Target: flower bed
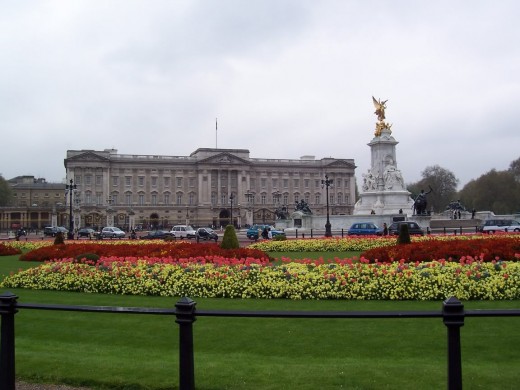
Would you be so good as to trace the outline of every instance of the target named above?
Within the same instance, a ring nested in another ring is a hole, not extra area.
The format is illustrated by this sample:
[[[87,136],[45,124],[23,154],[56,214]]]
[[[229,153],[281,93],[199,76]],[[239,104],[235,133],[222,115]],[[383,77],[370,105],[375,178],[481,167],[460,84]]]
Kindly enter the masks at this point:
[[[471,256],[479,259],[483,261],[490,261],[496,259],[516,260],[520,259],[520,236],[517,235],[513,236],[502,236],[491,239],[487,238],[478,238],[463,240],[423,240],[404,245],[394,244],[396,245],[375,248],[364,251],[361,255],[362,258],[368,259],[373,262],[377,261],[382,262],[391,262],[395,260],[404,260],[408,262],[425,261],[430,261],[436,259],[443,258],[456,261],[463,257]]]
[[[509,263],[501,261],[483,262],[470,258],[463,259],[459,262],[436,261],[421,263],[394,262],[389,264],[360,262],[356,263],[346,260],[323,264],[310,261],[294,262],[285,262],[281,265],[263,264],[252,259],[232,261],[212,258],[211,262],[182,260],[175,263],[151,262],[145,260],[104,262],[100,260],[95,266],[68,261],[52,262],[11,275],[4,280],[1,288],[23,288],[120,294],[174,296],[244,298],[331,299],[442,300],[454,295],[461,299],[520,299],[520,262]]]
[[[170,242],[142,241],[138,244],[132,243],[120,243],[114,245],[110,243],[70,243],[59,245],[53,245],[41,247],[24,254],[20,258],[20,260],[31,261],[44,261],[68,258],[74,258],[82,254],[95,254],[99,256],[134,257],[157,257],[188,258],[203,255],[225,256],[231,258],[256,257],[256,258],[269,257],[262,250],[250,248],[222,249],[218,244],[179,242]]]
[[[384,245],[380,250],[398,261],[383,263],[374,259],[336,259],[330,262],[306,259],[296,261],[282,257],[280,264],[273,263],[261,250],[225,251],[215,244],[138,242],[140,243],[69,243],[65,245],[43,247],[32,252],[29,257],[33,259],[54,258],[55,260],[4,278],[0,288],[23,288],[122,294],[173,296],[245,298],[338,299],[441,300],[453,295],[461,299],[520,299],[520,262],[514,261],[518,259],[520,239],[519,235],[510,237],[461,237],[422,238],[409,245],[393,245],[396,238],[361,238],[294,240],[278,242],[269,241],[261,248],[294,242],[292,248],[326,248],[331,251],[351,250],[365,246]],[[102,256],[96,261],[76,257],[86,253]],[[395,253],[396,248],[404,252]]]
[[[20,254],[21,252],[21,250],[17,248],[12,246],[6,245],[4,243],[0,243],[0,256],[4,256]]]
[[[303,252],[308,251],[317,252],[366,251],[370,249],[397,245],[397,237],[393,236],[388,236],[384,237],[378,236],[370,236],[358,237],[350,236],[342,238],[332,238],[300,239],[283,241],[265,240],[249,245],[250,248],[260,249],[264,251],[283,252]],[[480,234],[466,235],[438,235],[416,236],[411,237],[412,243],[417,242],[429,242],[435,245],[444,242],[457,242],[477,239],[488,240],[493,240],[507,238],[513,239],[520,242],[520,234],[510,233],[508,234],[484,235]]]

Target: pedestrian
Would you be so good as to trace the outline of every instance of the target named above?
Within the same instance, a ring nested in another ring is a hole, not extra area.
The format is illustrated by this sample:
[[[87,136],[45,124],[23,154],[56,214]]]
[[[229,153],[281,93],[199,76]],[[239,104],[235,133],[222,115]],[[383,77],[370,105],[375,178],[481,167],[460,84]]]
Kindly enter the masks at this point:
[[[268,228],[268,239],[272,239],[272,233],[271,228]]]
[[[264,227],[263,231],[262,231],[261,235],[263,239],[268,239],[268,232],[267,227]]]
[[[388,230],[387,223],[384,223],[383,226],[383,235],[386,236],[388,235]]]
[[[458,217],[459,221],[461,218],[461,211],[459,210],[457,211]]]
[[[475,219],[476,210],[473,208],[472,210],[471,219]]]

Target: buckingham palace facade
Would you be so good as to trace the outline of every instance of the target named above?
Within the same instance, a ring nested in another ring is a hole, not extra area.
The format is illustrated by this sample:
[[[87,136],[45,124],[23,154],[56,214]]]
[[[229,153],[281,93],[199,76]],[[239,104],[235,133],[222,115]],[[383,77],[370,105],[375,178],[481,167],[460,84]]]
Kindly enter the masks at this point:
[[[138,228],[148,229],[159,228],[166,229],[173,225],[188,224],[195,226],[225,226],[231,222],[239,228],[258,223],[275,223],[276,211],[283,207],[292,212],[295,204],[304,200],[315,215],[324,215],[326,211],[325,189],[321,184],[326,174],[335,184],[328,189],[330,214],[352,214],[355,201],[355,165],[353,159],[322,158],[318,160],[312,156],[305,156],[298,159],[279,159],[251,158],[249,150],[242,149],[199,148],[188,156],[174,156],[119,154],[114,148],[101,151],[89,150],[68,150],[65,161],[67,184],[72,180],[75,187],[73,202],[75,227],[90,226],[97,227],[111,225],[125,229]]]

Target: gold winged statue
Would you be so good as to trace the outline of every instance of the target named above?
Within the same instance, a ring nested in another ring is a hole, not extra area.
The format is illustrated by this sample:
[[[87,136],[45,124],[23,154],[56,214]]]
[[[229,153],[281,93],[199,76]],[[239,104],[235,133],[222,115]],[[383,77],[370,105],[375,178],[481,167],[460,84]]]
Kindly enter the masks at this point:
[[[381,102],[381,100],[377,100],[372,96],[374,107],[375,105],[376,110],[374,113],[378,116],[378,120],[382,123],[385,119],[385,115],[386,103],[388,100],[387,100]]]

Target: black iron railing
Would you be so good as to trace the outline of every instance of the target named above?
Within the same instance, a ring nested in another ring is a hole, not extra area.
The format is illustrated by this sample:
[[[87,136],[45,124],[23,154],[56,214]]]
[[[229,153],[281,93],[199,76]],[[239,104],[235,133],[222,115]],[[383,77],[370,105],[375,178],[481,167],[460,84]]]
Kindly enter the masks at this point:
[[[179,326],[179,390],[193,390],[195,386],[195,374],[193,340],[193,324],[198,317],[240,317],[289,318],[347,319],[410,318],[442,318],[443,322],[447,328],[447,359],[448,381],[447,386],[448,390],[462,389],[462,372],[460,330],[466,317],[503,317],[520,316],[520,310],[515,309],[507,310],[465,310],[463,305],[457,298],[452,297],[444,301],[440,311],[299,311],[242,311],[220,310],[196,310],[196,302],[186,297],[179,300],[172,309],[132,307],[88,306],[77,306],[34,304],[24,304],[17,301],[18,297],[12,293],[6,292],[0,296],[1,333],[0,338],[0,390],[15,390],[15,314],[22,309],[129,314],[154,315],[167,315],[176,316],[176,322]]]

